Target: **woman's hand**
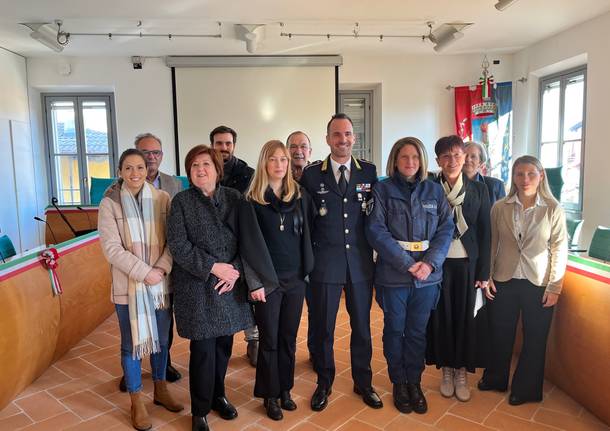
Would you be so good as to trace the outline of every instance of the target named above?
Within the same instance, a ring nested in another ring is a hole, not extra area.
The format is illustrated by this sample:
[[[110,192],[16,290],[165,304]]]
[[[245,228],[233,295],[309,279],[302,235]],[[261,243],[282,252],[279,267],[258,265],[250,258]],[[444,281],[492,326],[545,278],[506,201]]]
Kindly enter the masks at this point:
[[[212,266],[211,273],[219,279],[231,283],[235,283],[239,277],[239,272],[231,264],[223,263],[216,263]]]
[[[264,288],[260,288],[250,293],[250,298],[254,301],[266,302],[265,293]]]
[[[150,286],[155,285],[159,283],[163,280],[164,276],[164,271],[159,268],[153,267],[148,273],[144,279],[144,283]]]
[[[230,282],[225,280],[221,280],[215,285],[214,289],[217,290],[218,294],[220,295],[224,293],[226,293],[232,290],[235,284],[235,282]]]
[[[488,300],[493,300],[495,296],[494,295],[497,291],[497,290],[494,283],[492,279],[490,279],[483,288],[483,286],[480,287],[485,289],[485,295]]]
[[[488,281],[486,280],[484,281],[476,281],[475,284],[475,288],[479,288],[484,289],[487,287],[488,283]]]
[[[543,307],[546,308],[554,306],[557,302],[559,297],[559,295],[555,293],[545,291],[542,300]]]
[[[431,273],[433,269],[431,265],[423,261],[419,261],[412,265],[408,270],[417,280],[423,281],[427,279]]]

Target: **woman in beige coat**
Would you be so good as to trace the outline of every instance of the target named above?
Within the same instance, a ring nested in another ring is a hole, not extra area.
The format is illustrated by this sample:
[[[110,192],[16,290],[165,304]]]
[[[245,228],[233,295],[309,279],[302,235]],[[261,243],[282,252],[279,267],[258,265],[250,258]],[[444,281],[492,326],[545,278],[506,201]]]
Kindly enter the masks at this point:
[[[478,385],[478,389],[505,391],[508,385],[510,366],[517,322],[521,313],[523,329],[523,346],[512,382],[509,404],[515,405],[542,400],[546,343],[551,323],[553,310],[560,294],[567,261],[567,240],[565,215],[563,209],[551,193],[544,170],[539,160],[531,156],[522,156],[513,162],[511,191],[507,197],[498,201],[492,208],[491,219],[492,246],[491,253],[491,280],[486,290],[491,328],[491,354],[490,363]]]
[[[168,351],[167,347],[171,315],[169,310],[168,287],[165,278],[171,269],[172,259],[166,245],[166,218],[169,208],[169,195],[146,183],[146,164],[144,155],[139,150],[129,149],[122,154],[119,161],[119,180],[108,189],[99,206],[98,227],[102,249],[111,266],[112,280],[111,299],[115,306],[120,328],[121,342],[121,361],[127,388],[131,398],[131,423],[137,430],[146,430],[152,427],[141,393],[141,357],[150,354],[151,372],[154,383],[154,402],[173,412],[181,411],[184,407],[175,401],[168,392],[165,375]]]

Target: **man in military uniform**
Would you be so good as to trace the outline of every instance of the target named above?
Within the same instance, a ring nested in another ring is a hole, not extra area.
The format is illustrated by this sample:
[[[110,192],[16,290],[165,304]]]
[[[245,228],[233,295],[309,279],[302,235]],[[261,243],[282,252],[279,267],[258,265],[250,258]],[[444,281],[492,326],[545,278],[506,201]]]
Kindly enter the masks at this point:
[[[351,119],[346,114],[337,114],[332,117],[327,126],[326,140],[332,152],[324,161],[313,163],[306,168],[300,181],[314,199],[316,212],[313,225],[312,238],[315,260],[315,265],[310,277],[315,325],[315,345],[314,368],[318,376],[317,387],[311,399],[311,408],[315,411],[322,411],[327,405],[335,375],[335,369],[333,348],[336,318],[342,291],[345,291],[346,307],[349,314],[352,331],[350,345],[352,377],[354,382],[354,392],[362,396],[364,402],[374,408],[382,408],[382,401],[372,387],[372,373],[370,365],[372,354],[370,327],[370,310],[372,302],[373,252],[364,235],[364,220],[367,202],[370,198],[372,186],[377,180],[376,166],[368,162],[352,157],[352,147],[355,141]]]
[[[235,189],[244,194],[248,188],[252,179],[255,170],[248,166],[246,162],[234,156],[234,153],[237,136],[236,132],[232,128],[221,125],[212,130],[209,135],[211,146],[221,154],[224,162],[223,177],[220,183],[223,186]],[[258,328],[255,326],[244,331],[245,340],[247,343],[247,354],[250,364],[254,367],[256,367],[258,352]]]

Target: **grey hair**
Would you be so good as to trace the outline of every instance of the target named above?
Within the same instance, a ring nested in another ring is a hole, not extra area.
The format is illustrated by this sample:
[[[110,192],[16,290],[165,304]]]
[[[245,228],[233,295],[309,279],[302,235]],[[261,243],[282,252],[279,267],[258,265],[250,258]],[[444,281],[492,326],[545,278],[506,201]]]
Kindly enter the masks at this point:
[[[486,164],[489,159],[489,157],[486,149],[485,146],[477,142],[471,141],[469,141],[465,143],[465,150],[469,147],[474,146],[479,150],[480,158],[481,163]]]
[[[136,149],[141,140],[148,138],[151,138],[155,139],[162,147],[162,143],[160,139],[155,135],[151,133],[141,133],[143,134],[138,134],[135,138],[134,143],[134,147],[135,145]]]

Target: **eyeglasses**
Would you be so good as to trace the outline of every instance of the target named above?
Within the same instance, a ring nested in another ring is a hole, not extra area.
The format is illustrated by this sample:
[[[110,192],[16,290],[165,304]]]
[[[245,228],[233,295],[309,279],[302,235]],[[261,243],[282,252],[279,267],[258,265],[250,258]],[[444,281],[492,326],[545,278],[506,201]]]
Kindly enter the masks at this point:
[[[306,144],[301,145],[291,144],[289,147],[290,150],[295,150],[299,149],[301,150],[305,150],[309,149],[309,146]]]
[[[146,150],[142,150],[142,153],[146,156],[151,155],[156,158],[160,157],[163,153],[161,150],[154,150],[150,151]]]

